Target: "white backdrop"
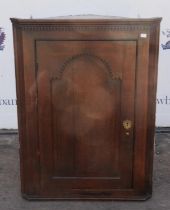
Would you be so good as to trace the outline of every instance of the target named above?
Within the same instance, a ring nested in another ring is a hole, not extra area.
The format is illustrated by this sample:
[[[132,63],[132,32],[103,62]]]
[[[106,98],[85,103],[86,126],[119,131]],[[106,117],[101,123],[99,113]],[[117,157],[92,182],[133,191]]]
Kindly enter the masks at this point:
[[[170,39],[170,11],[169,13],[170,4],[170,0],[121,0],[117,1],[111,0],[35,0],[6,0],[0,3],[0,37],[4,31],[6,35],[5,43],[0,46],[4,45],[4,49],[0,49],[0,128],[17,128],[16,99],[14,64],[13,45],[12,34],[12,27],[9,18],[11,17],[26,18],[34,17],[32,18],[53,17],[63,15],[92,14],[105,15],[111,15],[116,16],[149,18],[150,17],[163,17],[163,20],[161,24],[160,49],[158,82],[157,103],[156,126],[170,126],[170,49],[163,50],[161,44],[165,45]]]

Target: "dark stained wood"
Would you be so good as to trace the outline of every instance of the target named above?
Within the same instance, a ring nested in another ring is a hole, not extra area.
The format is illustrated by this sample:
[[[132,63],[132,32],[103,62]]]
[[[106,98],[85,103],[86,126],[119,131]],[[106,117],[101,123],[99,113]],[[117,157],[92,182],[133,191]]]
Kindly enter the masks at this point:
[[[161,18],[141,19],[116,18],[112,17],[91,17],[78,17],[51,19],[11,19],[13,24],[16,72],[17,97],[18,101],[18,120],[20,144],[21,179],[21,188],[23,197],[30,199],[91,199],[144,200],[150,197],[152,192],[152,176],[155,112],[156,90],[159,37],[159,27]],[[131,122],[131,127],[126,129],[127,122]]]

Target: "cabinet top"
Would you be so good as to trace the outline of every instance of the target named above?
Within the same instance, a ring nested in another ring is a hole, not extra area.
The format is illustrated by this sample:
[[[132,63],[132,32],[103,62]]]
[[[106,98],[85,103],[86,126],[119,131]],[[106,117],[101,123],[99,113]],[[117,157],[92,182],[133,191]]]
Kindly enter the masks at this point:
[[[92,22],[101,23],[110,23],[108,22],[117,23],[123,23],[121,24],[134,23],[148,23],[159,22],[163,19],[161,17],[147,18],[132,18],[113,16],[94,15],[70,15],[68,16],[62,16],[46,18],[38,19],[31,18],[29,19],[11,18],[10,18],[12,23],[25,24],[43,24],[67,23],[94,23]]]

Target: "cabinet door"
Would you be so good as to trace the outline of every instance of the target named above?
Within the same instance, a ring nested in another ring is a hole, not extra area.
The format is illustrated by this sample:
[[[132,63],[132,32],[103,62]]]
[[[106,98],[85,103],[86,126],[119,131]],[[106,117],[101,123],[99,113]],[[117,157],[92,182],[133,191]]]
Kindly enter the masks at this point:
[[[38,116],[40,156],[40,164],[41,194],[45,196],[49,195],[57,197],[69,197],[70,195],[99,194],[110,189],[128,189],[132,188],[133,166],[134,125],[135,83],[136,49],[136,41],[122,41],[36,41],[37,77],[38,105]]]

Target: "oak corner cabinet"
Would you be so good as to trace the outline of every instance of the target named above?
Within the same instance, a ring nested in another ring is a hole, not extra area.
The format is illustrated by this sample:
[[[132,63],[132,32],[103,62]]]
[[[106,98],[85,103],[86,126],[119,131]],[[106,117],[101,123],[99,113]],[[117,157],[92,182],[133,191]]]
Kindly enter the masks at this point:
[[[105,17],[71,16],[71,17],[52,19],[19,19],[11,18],[13,26],[16,72],[20,150],[21,188],[23,197],[30,199],[87,199],[92,200],[96,199],[103,200],[144,200],[150,197],[152,192],[152,177],[155,119],[155,109],[160,23],[162,18],[136,19]]]

